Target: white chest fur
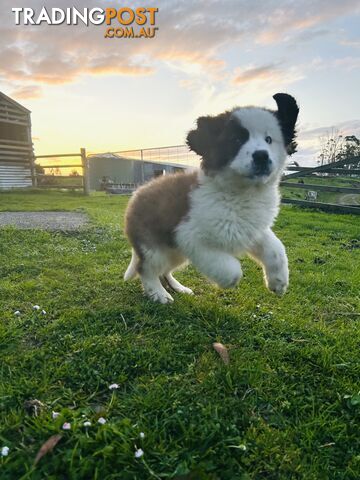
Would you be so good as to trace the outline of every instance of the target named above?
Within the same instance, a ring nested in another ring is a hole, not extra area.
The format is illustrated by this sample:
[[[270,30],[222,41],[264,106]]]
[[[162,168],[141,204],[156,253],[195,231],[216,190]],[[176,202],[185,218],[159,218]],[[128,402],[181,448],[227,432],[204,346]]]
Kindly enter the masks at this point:
[[[224,188],[223,184],[216,181],[205,181],[191,193],[191,207],[188,217],[177,229],[177,236],[180,246],[189,247],[189,243],[198,243],[234,254],[240,254],[250,249],[253,244],[260,238],[265,230],[271,227],[279,209],[279,192],[276,184],[266,185],[252,185],[248,187],[241,187],[227,183]]]

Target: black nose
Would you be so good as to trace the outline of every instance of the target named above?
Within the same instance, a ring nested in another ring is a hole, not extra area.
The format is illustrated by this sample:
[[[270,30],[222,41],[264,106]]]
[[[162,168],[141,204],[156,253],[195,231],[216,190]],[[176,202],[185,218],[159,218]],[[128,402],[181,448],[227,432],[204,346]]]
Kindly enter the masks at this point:
[[[253,153],[254,171],[255,175],[265,174],[269,174],[270,170],[271,160],[270,160],[268,152],[265,150],[258,150]]]

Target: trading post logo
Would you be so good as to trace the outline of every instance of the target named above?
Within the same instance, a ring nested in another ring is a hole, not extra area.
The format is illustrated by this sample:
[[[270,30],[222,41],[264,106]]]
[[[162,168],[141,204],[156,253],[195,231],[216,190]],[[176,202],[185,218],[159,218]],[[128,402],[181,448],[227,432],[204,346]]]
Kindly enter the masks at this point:
[[[140,7],[135,9],[127,7],[117,9],[115,8],[84,8],[80,10],[74,7],[63,8],[50,8],[42,7],[38,13],[33,8],[26,8],[19,7],[11,9],[15,16],[15,25],[40,25],[44,23],[51,25],[78,25],[82,23],[87,26],[91,25],[107,25],[104,35],[105,38],[154,38],[158,28],[156,25],[156,15],[158,12],[158,8]]]

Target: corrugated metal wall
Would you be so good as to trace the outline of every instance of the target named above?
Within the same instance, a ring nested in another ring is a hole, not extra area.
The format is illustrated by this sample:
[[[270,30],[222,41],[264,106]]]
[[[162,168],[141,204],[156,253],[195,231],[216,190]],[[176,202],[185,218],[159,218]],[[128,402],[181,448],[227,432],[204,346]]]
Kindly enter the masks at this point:
[[[32,181],[30,167],[23,166],[19,165],[5,165],[0,162],[0,189],[4,190],[5,189],[28,187],[32,187]]]
[[[116,184],[123,183],[132,183],[141,184],[151,179],[157,174],[164,171],[167,173],[173,173],[181,168],[172,165],[168,165],[164,163],[146,162],[138,160],[134,160],[117,156],[108,157],[104,156],[98,156],[94,155],[89,157],[89,165],[90,187],[93,190],[99,190],[101,181],[104,176]]]
[[[134,165],[135,161],[121,158],[117,158],[98,157],[94,156],[89,158],[89,166],[90,186],[91,190],[99,190],[101,181],[103,177],[107,177],[115,183],[134,183]]]
[[[32,168],[33,152],[31,134],[31,129],[30,112],[24,107],[0,92],[0,189],[22,188],[32,186]]]

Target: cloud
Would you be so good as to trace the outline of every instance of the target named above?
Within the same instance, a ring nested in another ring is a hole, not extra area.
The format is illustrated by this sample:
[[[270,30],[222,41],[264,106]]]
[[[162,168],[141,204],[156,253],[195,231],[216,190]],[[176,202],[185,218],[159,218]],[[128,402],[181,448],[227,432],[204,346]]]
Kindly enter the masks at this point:
[[[330,36],[334,34],[333,30],[322,28],[324,29],[307,29],[301,32],[297,35],[293,37],[292,41],[292,45],[297,46],[307,43],[313,42],[314,39],[317,39],[326,36]]]
[[[279,77],[279,65],[274,64],[262,65],[264,66],[246,68],[246,69],[237,68],[235,72],[235,76],[231,82],[237,85],[254,81],[263,81],[272,80]]]
[[[360,119],[355,119],[337,123],[333,125],[323,126],[311,129],[304,130],[301,134],[303,141],[312,141],[326,135],[330,132],[337,131],[344,136],[349,135],[355,135],[360,137]]]
[[[54,51],[48,51],[44,48],[30,55],[23,49],[19,47],[14,46],[3,49],[1,57],[0,70],[0,77],[13,81],[35,82],[54,85],[74,82],[81,75],[87,74],[102,75],[123,75],[127,76],[146,75],[151,75],[154,71],[152,67],[141,64],[136,64],[130,59],[125,58],[121,55],[117,54],[108,55],[99,53],[93,54],[82,51],[78,55],[64,51],[54,54]]]
[[[278,86],[289,85],[307,77],[315,71],[321,71],[333,69],[339,71],[339,67],[344,71],[351,71],[360,67],[360,58],[350,56],[329,60],[317,56],[305,63],[299,63],[295,65],[290,65],[283,60],[271,63],[259,65],[251,65],[244,67],[239,67],[235,69],[231,76],[230,83],[233,85],[244,86],[253,84],[257,84]]]
[[[30,85],[26,86],[18,87],[10,93],[10,96],[16,99],[32,99],[41,97],[42,93],[42,88],[37,85]]]
[[[94,74],[99,75],[152,75],[161,63],[186,73],[192,73],[192,68],[196,67],[199,74],[206,72],[215,74],[224,66],[224,62],[216,56],[220,46],[228,43],[230,38],[237,39],[236,26],[229,18],[221,20],[217,19],[214,13],[220,10],[220,3],[215,0],[215,10],[207,15],[199,6],[190,9],[185,3],[179,4],[174,0],[162,2],[158,17],[159,33],[156,39],[107,39],[103,38],[106,25],[98,26],[49,26],[45,24],[37,26],[15,26],[11,8],[14,2],[6,0],[3,8],[8,14],[0,28],[0,51],[2,49],[0,68],[0,78],[6,81],[36,82],[54,85],[75,82],[82,75]],[[109,6],[105,0],[90,0],[86,3],[80,0],[76,7]],[[43,4],[38,0],[32,1],[32,8],[37,12]],[[145,63],[132,60],[139,55],[146,58]],[[56,7],[64,8],[66,1],[58,0]],[[209,35],[209,20],[213,26],[213,34]],[[144,5],[152,3],[145,0]]]
[[[345,40],[341,40],[340,43],[341,45],[346,46],[357,48],[360,48],[360,40],[356,40],[344,39]]]
[[[217,58],[215,58],[208,54],[204,54],[203,52],[190,51],[173,48],[170,48],[169,50],[161,52],[157,55],[159,59],[170,62],[175,64],[179,62],[184,64],[197,65],[205,68],[207,71],[211,70],[216,71],[221,70],[225,65],[225,61]]]
[[[347,56],[349,57],[338,58],[340,59],[335,59],[332,63],[334,67],[340,67],[348,71],[351,70],[355,69],[360,67],[360,59],[359,57],[355,57]]]
[[[237,68],[234,73],[231,83],[235,85],[241,85],[251,83],[253,82],[275,84],[278,86],[286,84],[287,85],[303,78],[305,76],[295,67],[282,68],[281,62],[277,63],[273,63],[255,67]]]
[[[0,80],[11,85],[15,82],[20,86],[39,84],[57,85],[75,82],[84,75],[148,76],[155,74],[163,65],[180,75],[201,78],[210,77],[210,81],[229,80],[234,85],[246,85],[252,81],[265,83],[278,82],[282,84],[293,82],[303,77],[297,66],[282,69],[278,64],[270,63],[257,66],[240,67],[233,75],[227,70],[229,66],[223,54],[226,48],[239,48],[239,65],[241,65],[241,51],[249,51],[259,48],[257,44],[266,45],[283,44],[296,38],[300,41],[311,41],[330,32],[328,23],[350,13],[354,14],[360,9],[356,0],[327,0],[295,2],[290,0],[268,0],[264,10],[264,3],[252,0],[227,0],[225,9],[223,0],[201,1],[195,2],[190,6],[188,2],[175,0],[162,0],[156,20],[159,30],[154,39],[103,39],[105,26],[49,26],[44,24],[37,26],[15,26],[11,7],[21,6],[17,0],[3,0],[2,21],[0,27]],[[77,0],[77,8],[105,7],[109,5],[107,0]],[[64,8],[69,6],[65,0],[50,0],[47,4],[48,11],[52,6]],[[44,3],[40,0],[33,0],[30,6],[38,12]],[[142,6],[154,6],[150,0],[143,0]]]
[[[257,42],[261,44],[273,44],[282,41],[286,36],[290,37],[299,35],[301,32],[305,32],[316,27],[327,24],[333,20],[336,20],[349,14],[354,15],[360,12],[360,6],[358,0],[344,0],[341,2],[335,1],[321,0],[314,2],[311,0],[306,0],[299,2],[283,1],[277,2],[276,7],[272,10],[268,8],[271,12],[268,16],[268,21],[265,22],[263,30],[257,35]]]

